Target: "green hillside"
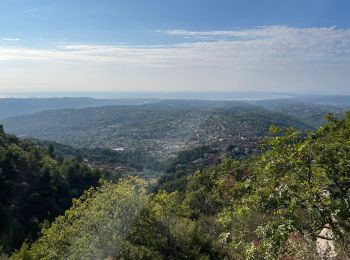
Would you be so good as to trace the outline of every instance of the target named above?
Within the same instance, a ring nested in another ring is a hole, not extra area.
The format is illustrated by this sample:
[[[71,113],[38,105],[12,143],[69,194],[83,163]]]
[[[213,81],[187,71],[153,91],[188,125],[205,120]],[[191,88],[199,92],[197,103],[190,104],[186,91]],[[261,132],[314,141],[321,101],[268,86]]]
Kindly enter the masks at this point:
[[[195,259],[328,259],[332,253],[339,259],[347,259],[350,255],[350,206],[350,113],[346,113],[344,121],[328,116],[328,124],[313,132],[305,133],[292,128],[282,130],[276,127],[271,127],[270,131],[273,136],[266,140],[265,147],[260,155],[244,160],[225,160],[217,166],[210,166],[189,176],[184,192],[148,191],[148,185],[140,179],[129,177],[116,184],[106,181],[102,182],[100,187],[87,191],[79,200],[75,200],[72,207],[50,225],[44,227],[38,240],[33,243],[24,243],[20,250],[12,255],[10,259]],[[328,245],[320,242],[327,241]]]
[[[86,165],[80,163],[73,159],[66,159],[57,155],[51,145],[48,150],[40,148],[35,144],[29,141],[19,140],[16,136],[5,134],[1,125],[0,130],[0,246],[1,250],[8,252],[20,246],[24,240],[33,241],[37,236],[40,228],[44,226],[53,220],[59,215],[63,214],[72,204],[72,199],[81,196],[82,192],[92,186],[97,186],[100,178],[107,175],[102,171],[90,168]]]
[[[237,145],[251,147],[255,147],[259,138],[266,135],[271,124],[275,124],[282,127],[294,126],[301,129],[312,129],[310,125],[303,123],[292,117],[276,112],[268,111],[259,107],[240,102],[178,101],[170,101],[157,104],[134,106],[115,106],[49,111],[42,112],[31,115],[1,120],[6,130],[22,137],[29,137],[54,141],[77,147],[95,148],[99,147],[113,149],[125,149],[125,151],[142,150],[164,159],[177,152],[188,148],[206,145],[215,146],[222,150],[224,145]],[[246,144],[242,145],[244,139]]]

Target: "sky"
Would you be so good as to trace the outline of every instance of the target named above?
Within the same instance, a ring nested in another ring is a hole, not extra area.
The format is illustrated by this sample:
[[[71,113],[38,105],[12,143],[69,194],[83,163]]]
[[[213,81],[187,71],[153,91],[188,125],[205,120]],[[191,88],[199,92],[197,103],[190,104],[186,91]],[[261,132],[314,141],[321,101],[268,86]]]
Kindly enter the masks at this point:
[[[288,93],[311,93],[350,94],[350,0],[211,0],[127,0],[0,0],[0,93],[19,92],[157,91],[250,91]]]

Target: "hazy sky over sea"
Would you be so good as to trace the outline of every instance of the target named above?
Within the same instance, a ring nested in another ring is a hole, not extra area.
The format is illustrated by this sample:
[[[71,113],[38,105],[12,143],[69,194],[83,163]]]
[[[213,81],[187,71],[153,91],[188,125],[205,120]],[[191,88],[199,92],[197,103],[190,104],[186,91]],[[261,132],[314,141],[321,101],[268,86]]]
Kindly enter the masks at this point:
[[[111,91],[252,91],[332,93],[350,93],[350,1],[332,0],[279,0],[261,1],[245,0],[237,1],[181,0],[175,1],[153,0],[104,1],[96,0],[2,0],[0,4],[0,93],[6,92]]]

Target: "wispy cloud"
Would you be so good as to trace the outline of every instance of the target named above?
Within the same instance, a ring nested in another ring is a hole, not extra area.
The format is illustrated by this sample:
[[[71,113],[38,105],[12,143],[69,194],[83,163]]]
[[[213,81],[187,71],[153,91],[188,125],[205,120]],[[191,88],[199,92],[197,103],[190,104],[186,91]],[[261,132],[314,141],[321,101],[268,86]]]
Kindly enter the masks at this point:
[[[217,89],[226,90],[239,89],[280,91],[285,90],[316,91],[334,89],[349,92],[350,42],[350,29],[326,28],[298,28],[274,26],[241,30],[219,31],[190,31],[182,30],[158,31],[169,39],[175,38],[174,44],[144,45],[134,46],[119,44],[114,45],[67,43],[60,43],[54,48],[31,48],[24,45],[27,41],[23,41],[13,44],[0,40],[0,86],[16,86],[21,89],[25,86],[40,87],[44,89],[51,85],[55,88],[71,90],[69,86],[76,85],[76,89],[99,89],[103,86],[110,90],[143,90],[147,89],[158,90],[170,89],[175,90],[210,90]]]
[[[5,41],[17,42],[20,41],[20,38],[3,38],[0,40]]]
[[[164,33],[173,36],[179,36],[188,39],[188,38],[203,39],[213,39],[215,40],[220,38],[223,39],[231,39],[235,38],[243,40],[244,39],[250,38],[255,39],[264,36],[266,36],[266,32],[264,32],[263,27],[260,27],[256,29],[244,30],[232,30],[220,31],[222,30],[216,31],[191,31],[179,29],[175,30],[157,31],[160,33]],[[270,27],[273,28],[283,28],[281,27]]]
[[[35,12],[39,10],[39,8],[29,8],[31,9],[24,10],[23,13],[30,13]]]
[[[161,32],[175,37],[192,37],[197,40],[178,44],[138,46],[113,45],[60,44],[54,50],[11,47],[0,47],[0,60],[34,60],[49,61],[113,63],[126,65],[147,66],[162,66],[225,67],[255,64],[259,62],[294,61],[302,62],[315,61],[350,61],[350,29],[338,29],[334,27],[326,28],[295,28],[280,26],[273,26],[269,27],[262,27],[246,30],[218,31],[197,31],[173,30]],[[205,41],[196,37],[206,37]]]

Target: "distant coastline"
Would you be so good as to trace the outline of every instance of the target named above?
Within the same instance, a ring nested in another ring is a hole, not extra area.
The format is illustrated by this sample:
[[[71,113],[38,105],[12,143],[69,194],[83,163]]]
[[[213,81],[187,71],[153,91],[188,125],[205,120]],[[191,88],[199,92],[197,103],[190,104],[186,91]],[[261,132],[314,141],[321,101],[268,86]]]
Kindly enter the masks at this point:
[[[153,92],[28,92],[6,93],[0,93],[0,98],[47,98],[70,97],[84,97],[106,99],[131,98],[148,98],[171,99],[182,99],[205,100],[259,100],[293,98],[294,96],[292,95],[281,93],[253,92],[157,92],[151,91]]]

